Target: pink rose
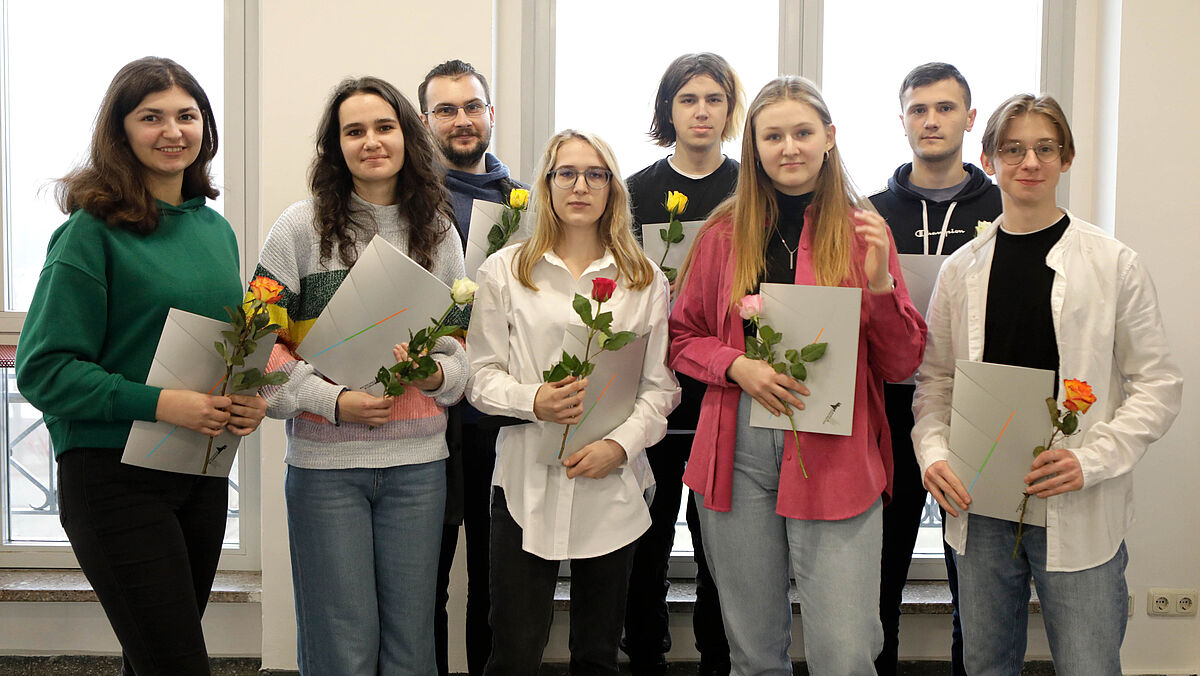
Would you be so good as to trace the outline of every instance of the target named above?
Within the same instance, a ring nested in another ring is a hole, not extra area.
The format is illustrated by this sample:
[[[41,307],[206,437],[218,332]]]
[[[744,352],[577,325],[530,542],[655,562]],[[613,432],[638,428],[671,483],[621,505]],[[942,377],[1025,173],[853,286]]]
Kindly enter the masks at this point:
[[[756,294],[744,296],[739,302],[739,312],[742,318],[748,320],[758,317],[762,310],[762,300],[760,295]]]

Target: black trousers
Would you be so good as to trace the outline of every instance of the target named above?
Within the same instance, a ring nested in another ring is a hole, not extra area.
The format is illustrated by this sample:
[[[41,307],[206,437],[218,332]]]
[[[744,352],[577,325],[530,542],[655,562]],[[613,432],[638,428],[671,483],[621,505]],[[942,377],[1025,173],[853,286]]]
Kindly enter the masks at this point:
[[[125,676],[187,676],[211,674],[201,622],[218,564],[226,523],[228,484],[225,478],[178,474],[120,464],[122,449],[78,448],[65,451],[58,460],[61,520],[82,570],[92,586],[123,649]]]
[[[885,409],[891,432],[894,472],[892,501],[883,509],[883,537],[881,557],[880,617],[884,633],[883,649],[874,663],[879,676],[895,676],[897,671],[902,592],[907,581],[912,555],[919,532],[927,496],[911,439],[914,418],[912,410],[913,385],[887,384],[885,388]],[[954,607],[952,641],[952,675],[963,676],[961,627],[958,618],[956,570],[949,547],[945,546],[948,579]]]
[[[490,496],[499,427],[493,425],[461,424],[463,496],[463,525],[466,535],[467,602],[466,607],[466,649],[469,675],[476,676],[482,674],[491,650],[492,633],[488,623],[489,609],[489,566]],[[448,523],[444,526],[438,573],[435,612],[435,638],[439,676],[448,675],[448,592],[451,570],[457,549],[459,525]]]
[[[484,673],[488,676],[529,676],[537,673],[548,638],[553,614],[553,598],[560,562],[540,558],[521,549],[522,531],[509,513],[502,489],[496,487],[493,493],[491,529],[491,602],[490,622],[493,634],[492,651]],[[574,676],[618,673],[618,646],[625,607],[626,585],[634,547],[632,543],[611,553],[592,558],[571,560],[571,588],[569,649],[571,653],[569,671]]]
[[[670,434],[645,452],[656,481],[654,500],[650,507],[652,523],[649,529],[638,539],[630,578],[621,648],[629,657],[633,675],[665,673],[665,655],[672,647],[666,598],[669,589],[668,566],[682,492],[682,477],[694,436],[690,434]],[[719,595],[705,558],[694,498],[689,490],[687,521],[695,553],[697,596],[692,618],[697,650],[701,653],[701,674],[729,674],[729,649],[721,616]]]

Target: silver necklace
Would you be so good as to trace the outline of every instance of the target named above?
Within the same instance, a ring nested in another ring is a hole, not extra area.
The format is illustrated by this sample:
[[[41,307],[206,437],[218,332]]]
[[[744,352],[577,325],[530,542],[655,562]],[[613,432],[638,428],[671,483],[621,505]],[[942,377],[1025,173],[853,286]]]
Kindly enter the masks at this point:
[[[795,258],[799,248],[799,243],[794,250],[787,245],[777,227],[775,229],[776,233],[785,249],[789,254],[789,269],[794,271],[795,265]]]

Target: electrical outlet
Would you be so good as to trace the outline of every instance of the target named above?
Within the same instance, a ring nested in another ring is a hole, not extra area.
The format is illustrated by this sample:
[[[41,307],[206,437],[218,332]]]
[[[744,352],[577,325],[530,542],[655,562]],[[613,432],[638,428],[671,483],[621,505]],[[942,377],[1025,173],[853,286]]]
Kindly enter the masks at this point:
[[[1197,590],[1193,589],[1163,588],[1151,588],[1148,593],[1147,602],[1147,614],[1154,616],[1197,616]]]
[[[1174,609],[1176,615],[1185,616],[1195,616],[1197,613],[1197,594],[1196,590],[1182,590],[1176,595]]]

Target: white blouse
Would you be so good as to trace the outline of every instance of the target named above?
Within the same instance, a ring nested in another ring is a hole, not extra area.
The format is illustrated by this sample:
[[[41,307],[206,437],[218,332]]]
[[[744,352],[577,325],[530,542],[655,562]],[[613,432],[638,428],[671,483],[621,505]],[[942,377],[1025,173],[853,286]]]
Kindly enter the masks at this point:
[[[616,263],[610,252],[590,264],[577,281],[559,256],[549,251],[532,267],[532,280],[538,291],[523,286],[512,273],[512,263],[521,245],[510,245],[488,258],[477,273],[478,284],[466,343],[471,374],[465,395],[471,404],[483,412],[527,419],[533,423],[501,428],[492,484],[502,488],[511,514],[523,532],[522,549],[547,560],[588,558],[610,553],[634,541],[651,525],[644,493],[654,482],[644,451],[665,436],[667,414],[679,403],[680,389],[672,371],[667,367],[669,291],[666,279],[656,267],[652,284],[636,292],[620,283],[602,309],[614,313],[613,331],[628,330],[648,337],[636,402],[630,417],[604,437],[621,445],[629,459],[603,479],[585,478],[567,479],[565,467],[540,464],[536,459],[540,447],[561,442],[563,425],[539,421],[533,412],[534,396],[542,383],[542,373],[559,360],[568,323],[583,326],[571,305],[575,292],[590,298],[593,278],[618,278]]]

